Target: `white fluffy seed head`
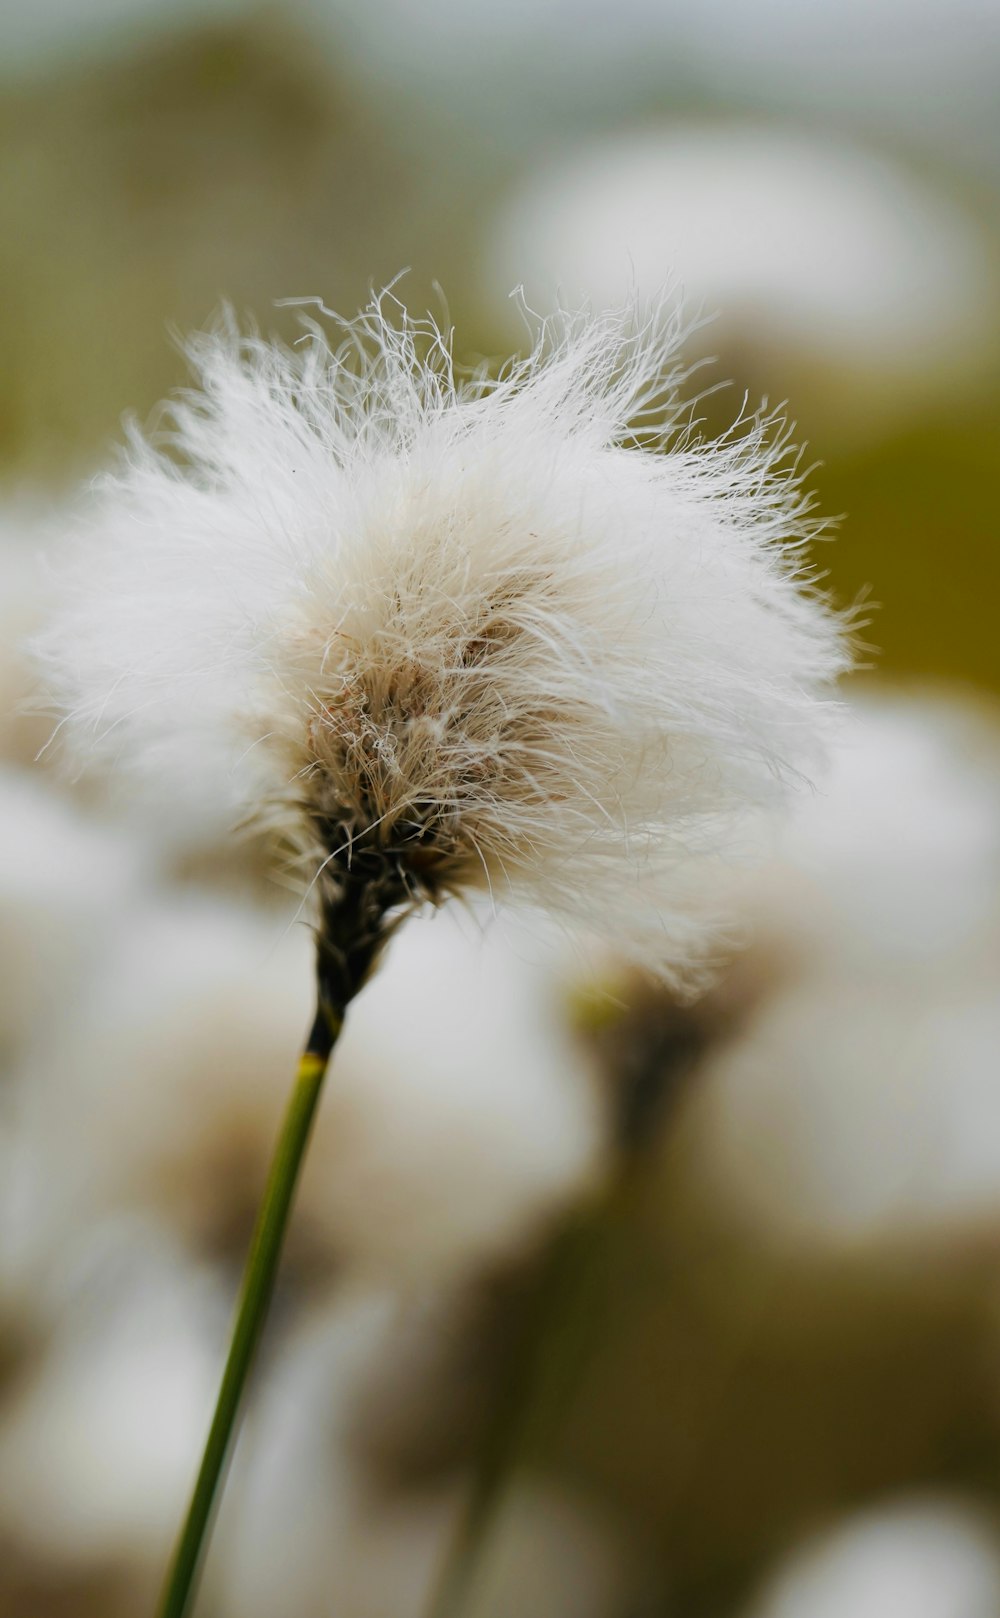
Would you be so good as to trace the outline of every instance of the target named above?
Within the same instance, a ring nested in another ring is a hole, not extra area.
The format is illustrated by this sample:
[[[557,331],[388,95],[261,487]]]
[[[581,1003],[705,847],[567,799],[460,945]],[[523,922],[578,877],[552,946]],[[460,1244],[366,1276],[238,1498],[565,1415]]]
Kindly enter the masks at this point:
[[[744,419],[722,442],[701,442],[676,405],[675,333],[631,310],[543,323],[533,352],[494,377],[457,375],[446,335],[381,298],[333,345],[316,325],[294,350],[238,333],[231,320],[189,347],[201,387],[170,403],[155,439],[132,433],[122,469],[105,483],[44,649],[78,752],[112,757],[177,802],[216,801],[273,819],[322,889],[362,845],[397,861],[411,893],[432,897],[473,884],[522,895],[670,975],[697,951],[698,862],[733,850],[747,806],[772,802],[816,763],[831,705],[824,699],[846,660],[843,625],[817,595],[801,556],[814,527],[785,435],[765,416]]]

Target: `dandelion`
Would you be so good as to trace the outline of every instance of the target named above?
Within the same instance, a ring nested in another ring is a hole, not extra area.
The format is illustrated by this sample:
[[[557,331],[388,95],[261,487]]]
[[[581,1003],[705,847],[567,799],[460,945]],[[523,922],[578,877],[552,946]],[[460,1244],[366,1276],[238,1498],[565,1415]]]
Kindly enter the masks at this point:
[[[476,888],[534,904],[675,982],[688,977],[708,935],[699,873],[738,848],[749,809],[778,802],[817,764],[833,707],[828,689],[847,662],[842,624],[818,594],[801,552],[815,528],[786,435],[764,414],[742,420],[721,442],[703,443],[678,406],[674,330],[625,312],[544,323],[532,353],[495,376],[457,373],[447,336],[379,299],[332,344],[316,324],[292,351],[237,332],[231,321],[190,345],[200,388],[173,401],[154,440],[133,430],[123,466],[104,486],[43,647],[76,751],[123,767],[181,810],[224,805],[273,830],[304,874],[317,925],[319,1006],[262,1217],[219,1412],[166,1615],[182,1613],[209,1510],[259,1326],[323,1071],[347,1005],[364,982],[391,930],[410,909]]]

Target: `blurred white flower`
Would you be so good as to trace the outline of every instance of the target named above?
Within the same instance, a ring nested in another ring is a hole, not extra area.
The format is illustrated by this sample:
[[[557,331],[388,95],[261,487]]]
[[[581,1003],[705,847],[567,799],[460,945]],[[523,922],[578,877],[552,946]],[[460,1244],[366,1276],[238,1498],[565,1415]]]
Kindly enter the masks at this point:
[[[500,921],[481,926],[448,905],[428,918],[418,917],[391,942],[383,966],[355,1002],[338,1051],[337,1075],[317,1120],[288,1257],[295,1272],[299,1235],[314,1284],[343,1265],[409,1284],[442,1280],[506,1253],[531,1236],[596,1169],[604,1130],[598,1095],[562,1015],[572,963],[564,950]],[[6,1179],[3,1214],[8,1262],[38,1303],[87,1221],[144,1211],[166,1222],[199,1258],[234,1261],[246,1242],[281,1110],[281,1073],[307,1019],[310,940],[301,926],[276,941],[274,916],[201,894],[141,894],[92,945],[89,978],[64,1023],[36,1036],[17,1071],[16,1158]]]
[[[534,171],[499,210],[481,257],[493,305],[500,307],[512,275],[523,277],[529,303],[559,295],[611,303],[634,285],[644,294],[671,276],[686,302],[721,318],[708,340],[787,349],[851,379],[856,393],[850,414],[867,424],[877,408],[906,411],[934,399],[943,382],[981,370],[997,339],[994,283],[983,239],[955,202],[930,192],[884,158],[801,129],[725,123],[620,135],[550,161]]]
[[[71,1257],[79,1232],[97,1221],[140,1211],[163,1219],[200,1256],[218,1257],[217,1243],[229,1236],[241,1257],[280,1115],[282,1074],[308,1017],[310,944],[302,928],[282,938],[273,918],[246,905],[185,891],[164,894],[139,887],[91,940],[89,972],[67,1015],[40,1025],[13,1076],[16,1164],[4,1190],[4,1222],[11,1264],[39,1299]]]
[[[24,769],[0,767],[0,1059],[12,1060],[42,1021],[51,1028],[67,1015],[75,990],[87,975],[103,939],[115,925],[137,881],[146,853],[134,839],[89,817],[56,794],[50,783]]]
[[[806,978],[767,998],[743,1039],[722,1050],[706,1072],[689,1120],[699,1135],[698,1146],[688,1137],[690,1168],[701,1173],[701,1194],[783,1240],[831,1245],[905,1241],[995,1227],[1000,1203],[1000,1103],[996,1081],[1000,1034],[995,975],[977,985],[936,985],[922,974],[895,990],[876,973],[866,981],[860,972],[855,978]]]
[[[782,846],[782,858],[746,880],[740,907],[754,942],[740,969],[756,970],[760,995],[742,1034],[711,1052],[689,1107],[685,1162],[704,1194],[785,1239],[838,1243],[963,1234],[995,1223],[1000,1206],[1000,998],[1000,730],[991,714],[955,700],[915,698],[862,703],[836,751],[827,792],[800,806]]]
[[[801,1547],[774,1576],[746,1618],[992,1618],[1000,1609],[1000,1540],[989,1516],[958,1500],[914,1497],[895,1501],[850,1518]]]
[[[144,1221],[92,1226],[78,1246],[71,1276],[66,1276],[57,1323],[42,1352],[35,1354],[0,1412],[0,1531],[53,1566],[159,1557],[190,1483],[191,1456],[209,1416],[229,1304],[210,1276],[190,1265],[167,1232]]]
[[[797,773],[815,766],[829,715],[828,685],[847,662],[841,626],[810,585],[800,541],[814,530],[786,442],[757,417],[719,442],[701,443],[678,428],[673,340],[653,318],[638,332],[631,311],[545,326],[533,354],[491,379],[456,380],[447,339],[432,326],[390,321],[381,299],[333,351],[319,330],[293,352],[225,330],[191,345],[202,388],[173,402],[159,446],[133,433],[128,457],[80,542],[68,599],[46,633],[44,649],[79,752],[147,778],[170,803],[220,801],[272,820],[331,907],[356,865],[377,862],[397,903],[477,886],[513,893],[594,930],[668,974],[684,969],[702,934],[695,896],[702,859],[735,851],[747,805],[780,801]]]
[[[316,1125],[314,1148],[323,1185],[324,1216],[340,1250],[358,1266],[414,1284],[469,1271],[523,1245],[586,1184],[601,1162],[606,1124],[599,1092],[582,1048],[571,1038],[567,1008],[577,957],[547,934],[540,917],[517,925],[507,916],[477,927],[453,905],[428,918],[417,918],[394,938],[379,972],[359,995],[338,1046],[337,1075]]]
[[[796,805],[781,831],[781,862],[750,875],[747,885],[763,926],[792,935],[798,959],[842,960],[904,977],[923,967],[939,979],[947,973],[970,981],[1000,947],[1000,714],[987,702],[946,690],[923,688],[855,698],[850,716],[835,746],[823,790]]]

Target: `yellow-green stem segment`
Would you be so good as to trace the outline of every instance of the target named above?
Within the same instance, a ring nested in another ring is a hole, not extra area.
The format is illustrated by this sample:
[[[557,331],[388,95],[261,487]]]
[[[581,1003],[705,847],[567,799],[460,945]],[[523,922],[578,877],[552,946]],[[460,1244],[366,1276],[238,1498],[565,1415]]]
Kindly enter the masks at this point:
[[[218,1489],[232,1446],[243,1393],[268,1309],[297,1182],[330,1055],[341,1021],[329,1011],[320,1014],[308,1045],[299,1060],[297,1074],[272,1162],[245,1270],[228,1356],[209,1434],[187,1514],[163,1588],[157,1618],[187,1618],[194,1597],[199,1569],[210,1529]]]

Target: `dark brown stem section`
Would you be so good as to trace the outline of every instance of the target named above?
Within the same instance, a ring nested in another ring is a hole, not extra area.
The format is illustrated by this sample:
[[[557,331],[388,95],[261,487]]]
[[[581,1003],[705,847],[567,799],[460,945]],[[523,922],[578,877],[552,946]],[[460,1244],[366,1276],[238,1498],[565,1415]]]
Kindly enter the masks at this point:
[[[336,890],[324,901],[317,939],[317,981],[319,1006],[316,1025],[321,1023],[325,1009],[342,1019],[343,1011],[364,984],[393,927],[389,916],[409,898],[407,883],[399,865],[377,851],[358,852],[347,869],[338,878]],[[322,1041],[323,1031],[317,1026],[313,1032]]]

